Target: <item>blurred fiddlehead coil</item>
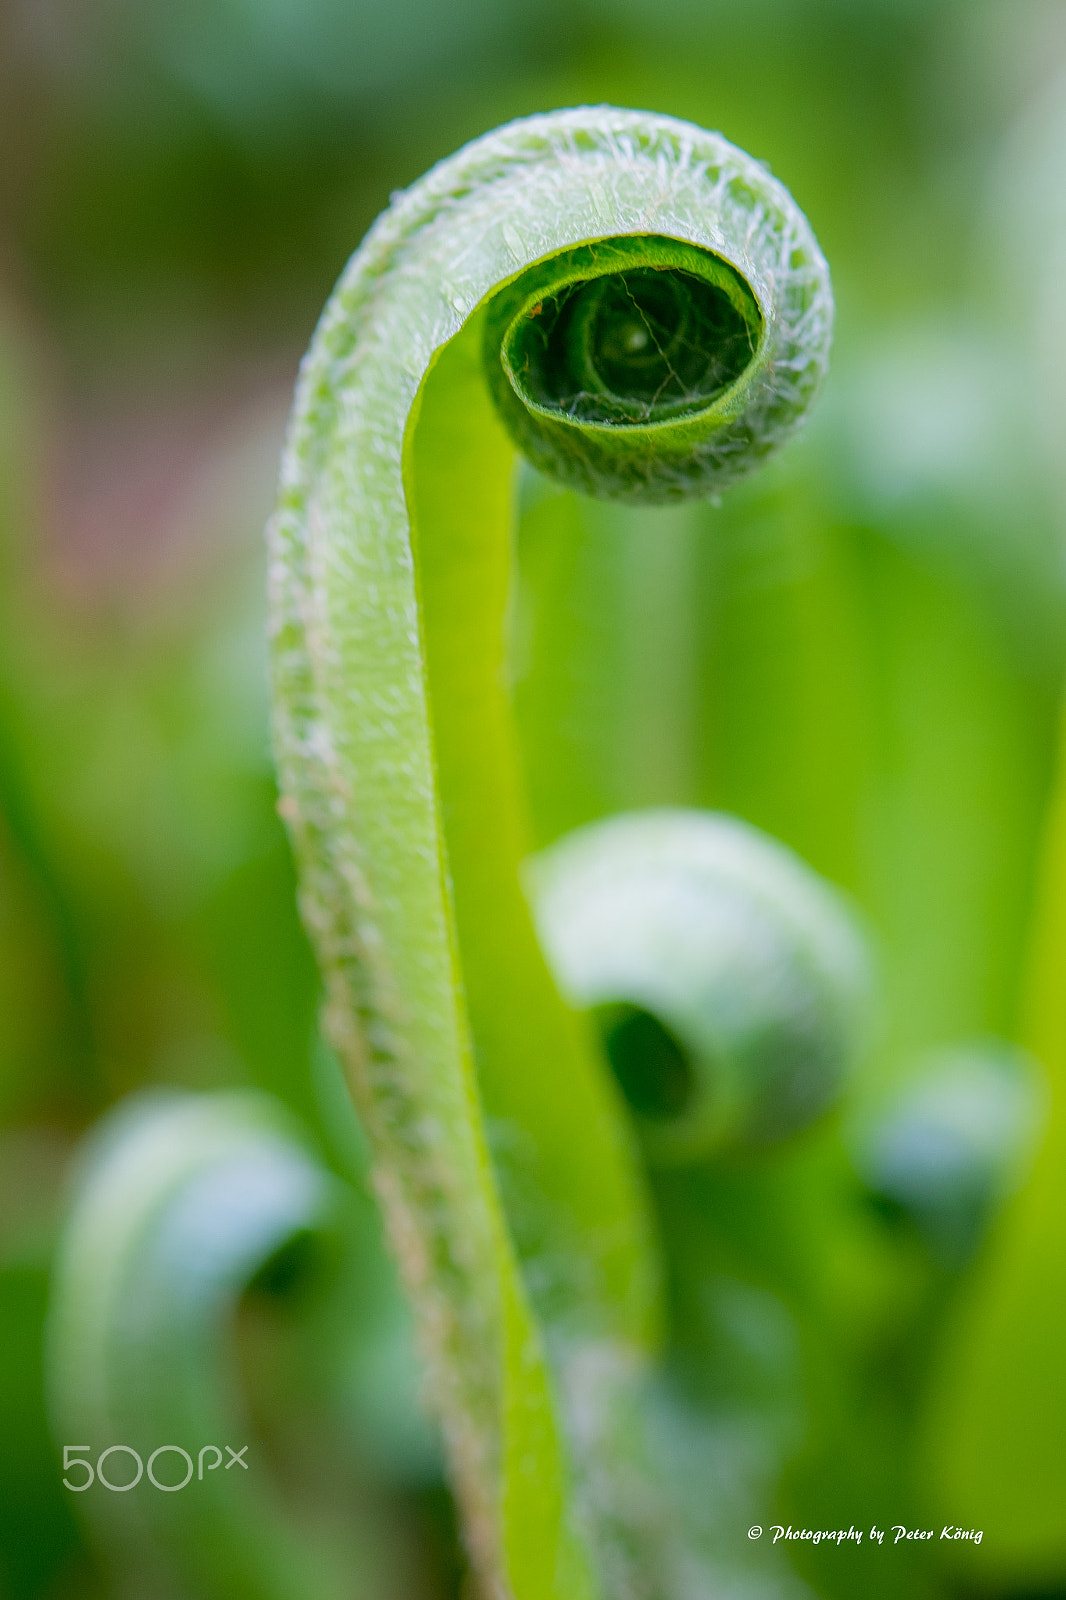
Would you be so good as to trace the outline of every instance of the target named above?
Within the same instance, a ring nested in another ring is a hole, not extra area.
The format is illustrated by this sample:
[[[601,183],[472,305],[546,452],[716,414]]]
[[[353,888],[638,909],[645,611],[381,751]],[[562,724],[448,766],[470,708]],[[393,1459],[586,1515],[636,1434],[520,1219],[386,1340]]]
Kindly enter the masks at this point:
[[[51,1409],[56,1439],[75,1442],[82,1468],[69,1479],[80,1506],[123,1582],[136,1572],[156,1592],[280,1600],[309,1596],[340,1600],[347,1586],[325,1552],[291,1526],[281,1495],[263,1481],[262,1461],[233,1472],[222,1447],[247,1445],[250,1430],[230,1342],[230,1325],[242,1293],[277,1252],[298,1239],[335,1230],[340,1184],[320,1166],[283,1109],[266,1095],[240,1091],[224,1095],[148,1094],[125,1104],[98,1129],[85,1154],[54,1274],[47,1355]],[[83,1468],[117,1452],[109,1467],[116,1489],[107,1493]]]
[[[471,144],[396,199],[357,252],[329,303],[302,371],[271,537],[276,740],[286,817],[300,866],[302,910],[327,981],[327,1021],[375,1152],[377,1188],[418,1318],[473,1559],[486,1595],[530,1598],[682,1592],[649,1547],[660,1510],[625,1491],[618,1418],[662,1338],[658,1253],[631,1129],[584,1021],[560,1001],[539,950],[519,878],[527,843],[503,664],[515,442],[539,468],[584,491],[646,503],[714,493],[753,468],[798,425],[826,370],[832,305],[825,262],[803,216],[766,169],[718,136],[666,117],[597,107],[526,119]]]
[[[844,1075],[861,1052],[871,982],[864,947],[846,907],[822,880],[787,848],[735,817],[665,808],[614,817],[576,830],[532,861],[529,874],[542,942],[564,993],[578,1006],[598,1008],[610,1058],[634,1114],[645,1152],[654,1165],[677,1165],[723,1151],[761,1148],[806,1125],[838,1097]]]

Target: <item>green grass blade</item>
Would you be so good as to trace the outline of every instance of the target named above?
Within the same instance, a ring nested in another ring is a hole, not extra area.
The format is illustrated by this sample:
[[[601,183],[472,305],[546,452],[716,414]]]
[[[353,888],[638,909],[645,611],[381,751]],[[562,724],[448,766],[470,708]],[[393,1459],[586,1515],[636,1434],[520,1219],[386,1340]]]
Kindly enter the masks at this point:
[[[1066,1334],[1066,766],[1061,765],[1059,770],[1047,819],[1037,895],[1023,1025],[1023,1040],[1047,1073],[1051,1096],[1049,1119],[1027,1183],[1002,1218],[988,1255],[946,1344],[927,1422],[927,1457],[938,1498],[954,1521],[987,1529],[989,1548],[981,1563],[1014,1581],[1053,1582],[1066,1570],[1066,1457],[1062,1444],[1066,1420],[1066,1367],[1062,1355]]]

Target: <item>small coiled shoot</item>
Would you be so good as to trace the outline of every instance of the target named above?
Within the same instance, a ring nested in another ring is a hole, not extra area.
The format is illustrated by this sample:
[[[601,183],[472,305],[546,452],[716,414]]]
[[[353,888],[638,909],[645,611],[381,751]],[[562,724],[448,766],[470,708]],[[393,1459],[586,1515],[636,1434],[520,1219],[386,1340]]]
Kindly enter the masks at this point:
[[[238,1392],[229,1334],[240,1295],[282,1250],[335,1228],[339,1186],[304,1146],[283,1110],[263,1095],[239,1092],[220,1096],[151,1094],[121,1107],[99,1128],[86,1154],[54,1268],[47,1355],[53,1431],[58,1442],[75,1441],[96,1463],[101,1452],[118,1446],[114,1477],[132,1479],[134,1449],[146,1465],[160,1446],[171,1450],[157,1470],[180,1482],[182,1449],[199,1473],[182,1492],[162,1492],[144,1481],[127,1494],[90,1487],[78,1496],[79,1506],[117,1570],[142,1574],[159,1589],[221,1600],[343,1600],[347,1582],[329,1554],[295,1531],[259,1461],[254,1472],[226,1470],[223,1445],[243,1446],[252,1435]]]
[[[841,898],[789,849],[734,817],[688,810],[666,809],[623,815],[577,830],[530,863],[529,878],[541,938],[564,993],[578,1006],[597,1009],[609,1057],[638,1124],[645,1152],[655,1164],[678,1164],[724,1150],[765,1146],[807,1125],[837,1098],[868,1034],[871,969],[863,935]]]

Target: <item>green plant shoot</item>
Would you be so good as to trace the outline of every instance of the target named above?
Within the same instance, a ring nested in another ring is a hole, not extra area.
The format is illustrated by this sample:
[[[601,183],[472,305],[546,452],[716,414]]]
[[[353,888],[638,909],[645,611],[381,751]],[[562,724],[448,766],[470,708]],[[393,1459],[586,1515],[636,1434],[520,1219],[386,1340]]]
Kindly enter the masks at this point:
[[[301,375],[271,537],[275,730],[285,815],[299,862],[302,910],[327,983],[326,1020],[374,1151],[376,1186],[416,1314],[472,1559],[486,1597],[563,1600],[677,1589],[648,1556],[657,1512],[626,1501],[627,1475],[643,1471],[624,1420],[653,1366],[663,1327],[658,1252],[633,1131],[586,1022],[560,1000],[539,949],[519,877],[527,848],[517,753],[504,677],[515,449],[567,484],[597,495],[647,503],[714,494],[758,464],[798,426],[825,373],[832,306],[825,263],[803,215],[765,168],[716,135],[665,117],[598,107],[518,121],[470,145],[396,199],[353,258],[325,312]]]

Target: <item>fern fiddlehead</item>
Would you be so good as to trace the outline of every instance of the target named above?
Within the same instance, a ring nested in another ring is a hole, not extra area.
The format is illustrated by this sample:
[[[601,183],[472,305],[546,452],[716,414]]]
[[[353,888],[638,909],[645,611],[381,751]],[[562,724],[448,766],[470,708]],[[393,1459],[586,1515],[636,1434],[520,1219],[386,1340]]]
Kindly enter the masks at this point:
[[[832,312],[825,263],[802,215],[764,168],[717,136],[667,118],[597,107],[521,121],[474,143],[395,200],[354,257],[325,313],[302,373],[271,538],[276,736],[286,816],[301,870],[303,911],[327,981],[327,1019],[375,1151],[378,1190],[418,1316],[474,1560],[487,1595],[575,1600],[601,1592],[604,1559],[596,1526],[597,1420],[572,1401],[591,1371],[602,1403],[648,1365],[660,1335],[658,1268],[646,1198],[623,1111],[581,1023],[559,1000],[538,948],[518,877],[525,846],[516,757],[503,678],[512,464],[516,440],[538,467],[587,492],[649,503],[714,493],[754,466],[798,424],[824,373]]]
[[[264,1489],[262,1466],[226,1466],[223,1446],[248,1444],[249,1422],[237,1398],[226,1328],[242,1292],[280,1247],[334,1225],[338,1185],[294,1135],[286,1116],[269,1097],[240,1092],[222,1096],[160,1095],[127,1105],[99,1130],[85,1161],[54,1273],[49,1335],[51,1406],[57,1440],[75,1442],[79,1460],[67,1483],[116,1566],[167,1592],[262,1600],[291,1600],[310,1595],[339,1600],[347,1587],[327,1558],[291,1531],[275,1495]]]
[[[870,978],[861,941],[844,907],[816,875],[783,846],[733,817],[667,808],[613,818],[575,831],[533,861],[530,874],[541,936],[563,990],[577,1005],[602,1009],[611,1059],[634,1112],[646,1154],[658,1166],[692,1161],[721,1150],[763,1147],[807,1124],[837,1098],[843,1077],[859,1054]],[[657,1052],[647,1019],[660,1031]]]

